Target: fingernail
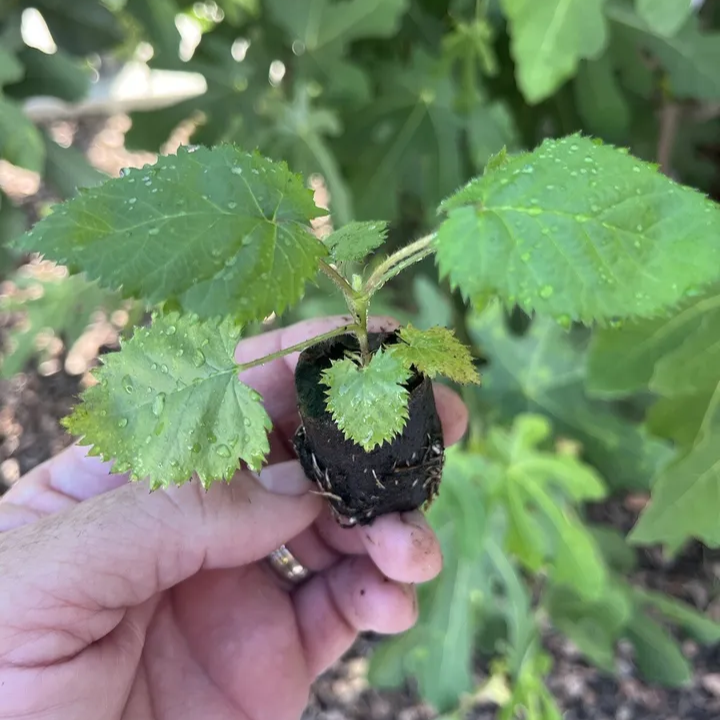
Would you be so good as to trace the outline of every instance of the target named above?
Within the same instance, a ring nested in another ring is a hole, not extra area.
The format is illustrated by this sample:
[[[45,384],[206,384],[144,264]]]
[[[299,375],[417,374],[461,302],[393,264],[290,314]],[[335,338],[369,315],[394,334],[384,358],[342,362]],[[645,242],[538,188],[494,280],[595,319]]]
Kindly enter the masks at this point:
[[[403,523],[421,531],[425,532],[430,528],[423,514],[418,510],[413,511],[400,514],[400,518]]]
[[[305,475],[298,461],[288,461],[283,463],[273,464],[262,469],[260,473],[255,476],[263,487],[268,491],[277,494],[295,496],[306,494],[314,486]]]

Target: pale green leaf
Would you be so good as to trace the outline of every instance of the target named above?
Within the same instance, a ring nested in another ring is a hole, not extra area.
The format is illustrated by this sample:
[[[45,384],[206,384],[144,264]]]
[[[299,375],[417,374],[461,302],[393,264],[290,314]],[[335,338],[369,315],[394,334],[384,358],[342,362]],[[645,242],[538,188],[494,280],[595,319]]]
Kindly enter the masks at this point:
[[[23,65],[19,61],[14,53],[4,48],[0,48],[0,88],[6,85],[20,80],[24,74],[24,70]]]
[[[45,146],[41,135],[39,131],[22,110],[21,106],[0,95],[0,159],[6,160],[10,163],[37,172],[42,172],[45,158]]]
[[[593,393],[609,396],[621,395],[648,388],[652,382],[656,390],[676,396],[688,390],[708,385],[708,378],[713,372],[717,383],[717,364],[712,361],[714,339],[720,331],[720,288],[713,286],[706,293],[687,298],[674,313],[660,318],[623,323],[621,327],[599,329],[593,336],[588,361],[588,386]],[[689,372],[687,362],[694,361],[693,372]],[[700,372],[700,377],[695,376],[696,371]]]
[[[574,74],[579,61],[584,58],[593,58],[600,55],[606,43],[606,24],[603,12],[604,0],[502,0],[502,5],[510,23],[511,49],[517,68],[517,77],[519,86],[528,103],[536,103],[550,96],[563,82]]]
[[[675,97],[680,98],[707,100],[717,100],[720,96],[720,74],[716,71],[720,63],[720,32],[702,32],[698,18],[692,15],[679,32],[672,37],[664,37],[655,31],[630,7],[625,4],[611,3],[608,9],[608,15],[614,22],[613,32],[621,38],[625,35],[640,49],[647,51],[658,61],[668,73],[670,88]]]
[[[516,303],[528,311],[536,310],[566,320],[575,319],[587,322],[622,317],[654,317],[680,301],[689,290],[716,280],[720,246],[716,241],[720,207],[693,189],[678,185],[647,164],[612,147],[576,135],[558,140],[547,140],[533,152],[518,155],[476,179],[442,203],[441,210],[449,214],[437,231],[439,270],[470,299],[479,299],[494,291],[507,303]]]
[[[42,360],[46,354],[38,349],[39,334],[50,332],[61,338],[69,351],[91,323],[92,315],[100,309],[109,316],[111,312],[121,307],[121,299],[118,294],[101,289],[94,283],[89,283],[83,276],[60,277],[40,279],[25,272],[19,272],[11,278],[16,291],[0,301],[0,308],[5,311],[23,314],[23,320],[8,332],[8,343],[0,368],[0,376],[8,378],[23,370],[30,359],[38,355]]]
[[[483,386],[478,392],[478,398],[488,419],[497,418],[508,421],[523,412],[542,413],[551,419],[558,435],[576,440],[580,443],[582,456],[599,469],[609,484],[614,487],[647,489],[659,468],[667,462],[673,452],[667,444],[651,438],[642,427],[618,415],[610,404],[590,399],[585,392],[586,350],[557,324],[548,319],[536,318],[527,333],[519,337],[510,333],[503,321],[501,310],[493,305],[481,315],[472,318],[470,324],[471,336],[489,360],[489,366],[483,368]]]
[[[304,50],[311,53],[330,48],[340,52],[351,42],[360,38],[383,37],[390,37],[396,33],[399,28],[401,19],[408,7],[408,0],[342,0],[338,3],[327,0],[293,0],[292,4],[280,0],[269,0],[268,5],[276,21],[289,35],[291,39],[301,42]]]
[[[637,611],[627,627],[627,634],[635,649],[635,662],[645,678],[650,682],[672,687],[678,687],[689,683],[692,678],[692,670],[679,645],[667,632],[664,628],[642,611]]]
[[[411,374],[397,358],[387,351],[379,350],[372,357],[369,363],[362,367],[349,358],[336,361],[322,373],[322,383],[327,386],[327,406],[334,420],[344,435],[368,451],[391,440],[403,430],[408,417],[409,391],[403,386]]]
[[[324,241],[329,250],[335,262],[360,262],[385,242],[388,230],[386,222],[377,221],[373,222],[357,222],[353,221],[343,226],[329,235]]]
[[[409,325],[400,329],[399,333],[401,342],[390,347],[388,351],[401,361],[408,368],[414,367],[421,373],[431,378],[441,375],[455,382],[463,384],[477,384],[481,381],[469,349],[456,338],[452,330],[441,327],[433,327],[426,330],[421,330]]]
[[[496,102],[488,104],[481,104],[475,107],[468,116],[467,125],[468,142],[472,160],[478,169],[485,167],[493,155],[506,148],[510,151],[514,151],[519,148],[519,135],[515,121],[508,105],[502,102]]]
[[[130,340],[123,342],[120,351],[104,356],[102,366],[94,373],[99,382],[82,393],[83,401],[65,422],[70,431],[81,438],[80,444],[94,446],[90,453],[108,460],[115,459],[114,472],[130,472],[135,479],[149,478],[152,487],[165,487],[190,480],[194,471],[205,488],[214,481],[231,479],[241,460],[254,470],[259,469],[269,449],[267,433],[272,425],[258,393],[239,381],[233,355],[240,332],[230,320],[201,322],[193,317],[174,314],[156,316],[150,328],[138,327]]]
[[[273,312],[280,313],[301,298],[306,282],[316,274],[319,260],[327,251],[311,231],[309,221],[322,213],[313,203],[311,191],[283,165],[225,144],[214,149],[180,150],[177,156],[160,157],[156,165],[133,170],[59,206],[16,244],[22,250],[35,251],[96,279],[105,287],[121,289],[125,296],[140,297],[152,305],[174,299],[185,310],[204,317],[233,316],[239,320],[259,320]]]
[[[690,16],[693,9],[692,0],[635,0],[635,7],[637,13],[656,34],[670,37],[675,35]]]

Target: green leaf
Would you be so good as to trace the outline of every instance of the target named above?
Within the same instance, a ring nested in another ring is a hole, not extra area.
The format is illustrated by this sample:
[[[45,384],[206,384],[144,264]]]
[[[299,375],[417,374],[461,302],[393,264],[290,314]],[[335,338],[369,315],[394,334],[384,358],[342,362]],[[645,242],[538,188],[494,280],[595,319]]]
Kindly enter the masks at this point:
[[[398,215],[400,197],[405,195],[422,200],[427,207],[432,207],[456,188],[464,178],[460,148],[465,120],[455,110],[456,88],[443,63],[416,47],[407,65],[387,63],[378,68],[379,90],[372,104],[348,118],[346,131],[337,147],[338,156],[342,164],[348,167],[348,181],[353,192],[356,219],[395,219]]]
[[[361,262],[371,253],[379,247],[386,241],[388,230],[386,222],[378,221],[374,222],[351,222],[334,231],[324,241],[329,250],[334,261],[339,263],[346,262]]]
[[[473,163],[479,169],[484,168],[493,156],[504,148],[513,151],[519,148],[518,130],[514,119],[508,106],[504,103],[495,102],[490,104],[484,104],[476,106],[469,115],[467,123],[468,142]]]
[[[154,48],[153,65],[176,69],[180,69],[183,64],[179,57],[179,52],[181,37],[175,23],[175,18],[179,10],[175,0],[153,0],[149,2],[142,0],[127,0],[125,10],[139,22],[143,29],[143,33]]]
[[[4,159],[13,164],[37,172],[42,172],[45,160],[44,145],[41,134],[17,104],[0,96],[0,159]]]
[[[690,605],[675,599],[668,595],[635,587],[632,592],[639,602],[645,605],[650,606],[661,613],[666,619],[681,627],[699,642],[706,644],[714,644],[720,642],[720,624],[705,616]]]
[[[698,192],[675,183],[646,164],[614,148],[577,135],[558,140],[546,140],[535,152],[517,155],[473,181],[441,204],[440,209],[448,214],[437,232],[439,270],[468,297],[475,300],[495,291],[508,304],[517,303],[527,311],[537,310],[566,320],[601,321],[619,317],[652,317],[681,301],[687,291],[715,280],[720,248],[715,240],[720,208]]]
[[[694,445],[660,474],[653,486],[651,501],[640,517],[630,536],[633,542],[641,544],[662,543],[679,548],[688,538],[696,538],[712,546],[720,546],[720,523],[718,523],[717,498],[720,494],[720,428],[708,422],[706,431],[701,433]],[[720,396],[720,390],[716,389],[709,412],[713,411]]]
[[[676,34],[691,15],[693,8],[691,0],[635,0],[635,8],[637,13],[645,22],[651,30],[659,35],[671,37]]]
[[[322,373],[322,383],[327,386],[327,406],[334,420],[344,435],[368,451],[392,439],[402,431],[408,418],[408,390],[402,385],[410,378],[410,373],[397,358],[387,351],[378,350],[367,365],[360,367],[350,357],[336,361]]]
[[[509,531],[508,546],[534,572],[547,565],[549,575],[556,584],[572,587],[585,598],[597,598],[607,582],[607,572],[600,552],[592,536],[575,515],[571,503],[605,497],[605,487],[596,472],[572,456],[557,455],[539,450],[538,445],[549,437],[550,424],[543,416],[519,415],[509,433],[493,427],[488,438],[489,454],[504,466],[504,478],[498,491],[505,500],[508,508]]]
[[[95,169],[87,160],[85,154],[72,147],[62,147],[51,139],[47,134],[43,134],[45,145],[46,158],[44,178],[48,185],[54,189],[61,197],[66,198],[72,197],[81,189],[99,185],[107,179],[107,175]]]
[[[15,53],[0,47],[0,88],[6,85],[20,80],[23,76],[25,71],[23,65],[18,59]]]
[[[11,278],[18,292],[5,298],[0,304],[3,311],[24,314],[23,322],[8,333],[9,350],[2,359],[0,377],[9,378],[23,370],[31,358],[44,355],[38,349],[37,342],[40,334],[49,330],[62,339],[67,350],[71,349],[90,324],[94,313],[101,309],[107,314],[121,307],[121,298],[116,294],[103,290],[94,283],[90,283],[81,276],[41,280],[26,273],[18,273]]]
[[[419,330],[410,325],[400,329],[401,343],[392,346],[388,351],[402,362],[408,370],[414,366],[421,373],[431,378],[441,375],[461,384],[473,383],[477,384],[481,381],[469,349],[456,338],[452,330],[441,327],[433,327],[427,330]]]
[[[610,673],[615,672],[615,646],[632,614],[633,608],[625,593],[618,589],[611,587],[595,602],[590,602],[565,588],[551,587],[545,596],[545,602],[554,626],[575,643],[583,654],[599,667]]]
[[[90,87],[91,79],[90,69],[87,65],[83,66],[78,60],[60,50],[50,55],[34,48],[26,47],[18,52],[18,58],[26,70],[21,81],[7,88],[7,94],[14,98],[23,99],[38,96],[52,96],[71,102],[79,101],[85,97]]]
[[[312,193],[285,166],[225,144],[214,149],[180,150],[177,156],[161,157],[155,166],[132,170],[61,205],[16,244],[21,250],[42,252],[48,258],[84,272],[109,288],[122,288],[123,295],[142,298],[152,305],[175,299],[183,309],[203,317],[232,316],[239,320],[259,320],[273,312],[280,313],[303,297],[305,283],[317,273],[318,261],[327,252],[322,244],[310,231],[309,220],[323,213],[312,202]]]
[[[513,336],[505,325],[499,308],[493,305],[481,315],[471,318],[470,327],[471,336],[490,361],[489,367],[483,368],[483,386],[477,395],[490,417],[508,421],[521,412],[542,413],[551,419],[557,434],[580,442],[583,457],[598,468],[612,487],[647,489],[659,468],[667,462],[673,453],[666,443],[650,438],[645,430],[617,414],[610,404],[590,399],[585,392],[586,352],[581,343],[574,342],[572,336],[549,319],[536,318],[524,336]]]
[[[635,661],[646,680],[670,687],[679,687],[690,682],[692,675],[692,670],[688,662],[683,655],[677,642],[657,623],[641,611],[637,611],[627,627],[627,634],[635,649]]]
[[[69,430],[82,438],[80,445],[94,445],[91,454],[117,460],[113,472],[130,471],[134,479],[149,478],[151,487],[166,487],[188,481],[194,472],[206,488],[214,481],[231,479],[241,460],[257,471],[269,450],[267,435],[272,423],[261,403],[259,394],[239,381],[233,355],[240,332],[230,320],[200,322],[190,317],[174,314],[156,316],[150,328],[138,327],[131,339],[123,343],[119,352],[104,356],[102,365],[95,374],[99,382],[83,392],[83,402],[65,422]]]
[[[638,48],[646,51],[656,58],[668,73],[670,89],[675,97],[682,99],[711,100],[720,98],[720,76],[717,72],[717,68],[720,64],[720,32],[701,32],[698,18],[692,15],[679,32],[672,37],[664,37],[655,31],[629,7],[623,4],[611,3],[608,8],[608,15],[614,22],[613,32],[621,38],[625,36]]]
[[[390,37],[396,33],[399,28],[401,19],[408,7],[408,0],[345,0],[333,3],[328,0],[294,0],[291,4],[278,0],[269,0],[268,5],[276,21],[288,34],[292,40],[301,42],[305,52],[313,53],[330,49],[339,53],[352,41],[363,38],[378,37]]]
[[[656,319],[625,323],[619,328],[604,328],[595,333],[589,357],[589,386],[592,391],[607,396],[620,395],[648,388],[667,396],[691,395],[700,391],[711,392],[720,377],[717,367],[718,351],[715,345],[720,328],[720,287],[714,284],[703,295],[693,292],[672,315]],[[621,355],[622,363],[616,360]]]
[[[517,66],[517,80],[522,93],[530,104],[536,103],[550,96],[563,82],[574,74],[580,59],[598,57],[604,48],[606,41],[606,25],[603,13],[604,0],[502,0],[502,5],[510,24],[511,45],[513,57]]]
[[[632,120],[631,108],[617,79],[611,53],[606,53],[596,61],[584,61],[580,64],[573,86],[579,113],[583,120],[584,127],[588,132],[612,142],[621,142],[626,141]]]

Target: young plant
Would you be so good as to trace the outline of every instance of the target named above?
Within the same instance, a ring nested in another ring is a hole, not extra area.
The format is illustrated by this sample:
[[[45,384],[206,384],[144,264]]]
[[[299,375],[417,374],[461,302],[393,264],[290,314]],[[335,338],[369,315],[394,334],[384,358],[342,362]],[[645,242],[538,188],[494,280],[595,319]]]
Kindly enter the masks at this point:
[[[310,221],[321,215],[302,179],[284,165],[230,145],[181,151],[84,193],[59,207],[17,243],[25,251],[35,251],[126,296],[140,299],[155,309],[151,326],[138,328],[117,354],[108,355],[65,426],[96,454],[115,461],[114,471],[148,479],[153,488],[186,482],[195,474],[204,486],[231,477],[241,461],[256,471],[267,457],[270,422],[259,394],[238,379],[239,372],[301,350],[296,376],[301,425],[294,442],[305,471],[329,500],[343,524],[367,523],[380,514],[417,508],[433,499],[440,481],[444,449],[429,380],[439,375],[461,383],[479,382],[470,354],[449,329],[404,327],[393,333],[369,333],[367,319],[373,295],[404,269],[436,252],[440,273],[473,304],[497,296],[506,306],[541,311],[566,325],[574,321],[606,323],[623,317],[653,317],[675,306],[686,294],[715,280],[720,251],[715,239],[718,208],[699,193],[679,185],[623,151],[580,136],[545,141],[537,150],[512,156],[502,152],[490,160],[484,172],[439,205],[443,218],[435,231],[374,263],[366,259],[381,248],[387,234],[384,222],[349,222],[322,241],[311,232]],[[305,285],[321,273],[328,277],[345,299],[352,319],[347,325],[281,351],[240,365],[232,357],[243,325],[284,311],[302,299]]]

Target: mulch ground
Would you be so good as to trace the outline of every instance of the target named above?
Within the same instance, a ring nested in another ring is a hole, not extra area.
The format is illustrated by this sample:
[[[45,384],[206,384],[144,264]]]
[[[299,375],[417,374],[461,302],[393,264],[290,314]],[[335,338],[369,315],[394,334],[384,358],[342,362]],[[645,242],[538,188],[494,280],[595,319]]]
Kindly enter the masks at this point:
[[[637,677],[630,649],[622,645],[618,649],[618,677],[611,677],[586,664],[571,643],[549,631],[543,641],[556,660],[548,685],[564,711],[564,720],[711,720],[720,718],[720,647],[703,648],[686,639],[682,650],[694,666],[692,685],[676,691],[649,686]],[[82,378],[64,371],[62,349],[54,366],[41,372],[35,367],[9,381],[0,381],[0,493],[20,476],[66,447],[70,441],[58,421],[68,413],[81,388]],[[367,685],[367,662],[378,637],[362,637],[345,658],[317,681],[303,720],[431,720],[438,715],[420,701],[411,683],[395,691],[376,691]],[[649,588],[664,590],[720,620],[720,556],[695,544],[671,563],[653,550],[644,553],[635,579]],[[127,154],[122,145],[122,135],[128,124],[124,118],[91,119],[86,123],[65,123],[56,131],[68,134],[75,145],[84,149],[98,166],[116,175],[121,167],[151,161],[152,157]],[[28,175],[13,176],[7,167],[0,167],[0,184],[35,220],[39,203],[51,199],[50,194]],[[616,500],[594,509],[594,517],[623,530],[631,525],[638,509]],[[471,720],[494,720],[499,714],[497,706],[481,703],[470,713]],[[484,663],[480,659],[476,669],[479,682],[486,676]],[[0,347],[5,328],[0,321]]]

